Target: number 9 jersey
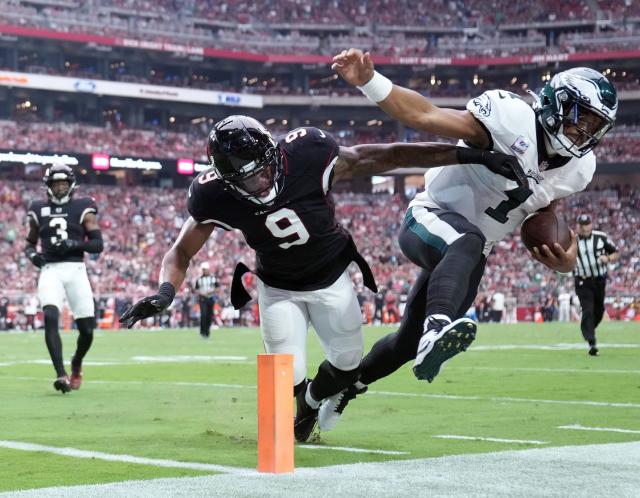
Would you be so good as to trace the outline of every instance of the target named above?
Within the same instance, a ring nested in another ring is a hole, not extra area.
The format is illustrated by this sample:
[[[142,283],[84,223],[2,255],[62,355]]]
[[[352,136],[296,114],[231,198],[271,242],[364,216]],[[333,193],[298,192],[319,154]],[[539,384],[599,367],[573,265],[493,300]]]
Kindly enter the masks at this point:
[[[297,291],[317,290],[332,285],[354,258],[355,248],[347,231],[338,224],[335,218],[335,208],[330,192],[334,166],[339,154],[339,147],[331,135],[316,128],[307,127],[296,129],[276,140],[282,156],[282,174],[280,190],[272,203],[263,205],[233,196],[213,170],[205,171],[195,178],[189,189],[188,210],[193,219],[202,224],[211,223],[226,230],[238,229],[242,232],[248,245],[256,251],[256,273],[266,285],[283,289]]]
[[[85,216],[89,213],[97,214],[98,210],[94,199],[90,197],[73,198],[63,204],[56,204],[46,201],[32,201],[28,209],[28,218],[38,226],[38,235],[41,245],[41,250],[47,263],[66,262],[84,262],[84,249],[73,250],[61,255],[54,248],[57,244],[66,239],[76,240],[82,243],[85,241],[86,231],[83,225]]]
[[[560,156],[548,157],[545,145],[545,133],[538,123],[534,110],[516,94],[501,90],[490,90],[468,102],[467,108],[486,130],[491,140],[490,149],[516,156],[528,178],[528,187],[519,187],[517,183],[492,172],[484,166],[475,164],[450,166],[431,169],[425,174],[425,191],[419,194],[411,201],[410,206],[421,206],[444,209],[459,213],[481,230],[490,246],[515,230],[529,214],[547,206],[554,200],[568,196],[585,188],[591,180],[595,170],[595,157],[592,151],[581,158]],[[460,141],[461,146],[468,145]]]

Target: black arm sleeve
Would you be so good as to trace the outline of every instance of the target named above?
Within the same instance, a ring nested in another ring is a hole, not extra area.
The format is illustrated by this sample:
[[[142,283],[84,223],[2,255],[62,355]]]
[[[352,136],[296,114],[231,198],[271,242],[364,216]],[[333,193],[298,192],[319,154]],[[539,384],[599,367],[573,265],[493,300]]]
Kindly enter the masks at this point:
[[[92,230],[87,233],[88,240],[85,241],[83,245],[83,251],[90,253],[95,253],[97,254],[103,252],[103,241],[100,229],[95,229],[97,230]]]

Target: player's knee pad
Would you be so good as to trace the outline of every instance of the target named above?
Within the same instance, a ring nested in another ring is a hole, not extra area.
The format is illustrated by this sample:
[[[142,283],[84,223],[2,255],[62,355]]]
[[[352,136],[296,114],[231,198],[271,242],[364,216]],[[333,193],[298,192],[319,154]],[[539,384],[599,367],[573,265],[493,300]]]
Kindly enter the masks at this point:
[[[57,326],[59,317],[59,311],[57,307],[52,305],[47,305],[43,307],[43,313],[45,328],[46,329],[52,326]]]
[[[92,335],[95,327],[95,321],[94,317],[87,317],[85,318],[81,318],[76,320],[76,324],[78,329],[78,332],[82,335]]]

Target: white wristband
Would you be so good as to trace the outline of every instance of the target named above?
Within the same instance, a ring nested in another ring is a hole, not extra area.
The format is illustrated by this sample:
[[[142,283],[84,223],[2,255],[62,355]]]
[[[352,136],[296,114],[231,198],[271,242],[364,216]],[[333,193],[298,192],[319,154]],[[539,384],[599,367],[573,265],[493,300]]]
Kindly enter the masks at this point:
[[[393,82],[378,72],[374,70],[374,74],[369,82],[362,86],[357,87],[368,99],[376,103],[377,103],[387,98],[391,92],[393,87]]]

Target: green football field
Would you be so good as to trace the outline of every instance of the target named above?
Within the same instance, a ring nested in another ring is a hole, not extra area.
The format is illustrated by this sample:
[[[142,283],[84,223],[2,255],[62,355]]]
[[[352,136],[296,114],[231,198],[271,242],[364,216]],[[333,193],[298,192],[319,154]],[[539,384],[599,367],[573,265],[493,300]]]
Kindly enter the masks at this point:
[[[0,333],[0,491],[212,474],[219,467],[256,468],[256,354],[263,350],[258,329],[225,329],[212,331],[212,338],[205,342],[192,330],[98,332],[86,362],[82,390],[63,395],[53,390],[54,371],[48,359],[42,333]],[[478,338],[467,352],[451,360],[432,384],[414,379],[409,365],[370,387],[370,392],[352,402],[334,431],[314,435],[309,447],[296,447],[296,467],[321,467],[338,464],[423,458],[529,448],[640,441],[640,323],[606,322],[600,328],[601,357],[588,357],[577,324],[480,325]],[[312,330],[309,342],[310,375],[323,358]],[[390,328],[369,327],[364,331],[367,349]],[[70,358],[75,346],[76,333],[63,333],[65,358]],[[179,461],[210,465],[181,467]],[[75,450],[59,455],[61,447]],[[135,462],[126,456],[150,459]],[[161,467],[159,459],[171,461]]]

